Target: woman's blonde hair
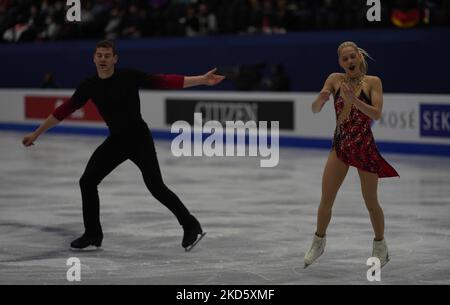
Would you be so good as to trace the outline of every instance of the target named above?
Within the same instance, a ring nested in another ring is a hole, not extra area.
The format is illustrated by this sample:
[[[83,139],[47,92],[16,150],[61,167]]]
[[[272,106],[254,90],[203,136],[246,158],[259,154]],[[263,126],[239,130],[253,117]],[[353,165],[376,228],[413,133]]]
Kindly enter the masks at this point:
[[[368,64],[366,58],[369,58],[373,60],[373,58],[363,49],[357,46],[356,43],[355,43],[351,41],[347,41],[342,43],[341,43],[338,48],[338,56],[340,56],[342,49],[343,49],[347,47],[351,47],[355,49],[362,57],[362,61],[361,64],[360,69],[363,74],[367,74],[368,68]]]

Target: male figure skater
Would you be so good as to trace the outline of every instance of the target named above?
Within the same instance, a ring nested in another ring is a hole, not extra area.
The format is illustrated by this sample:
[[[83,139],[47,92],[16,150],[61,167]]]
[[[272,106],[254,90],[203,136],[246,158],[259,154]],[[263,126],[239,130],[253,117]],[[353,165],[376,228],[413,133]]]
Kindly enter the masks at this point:
[[[110,135],[93,153],[79,182],[81,190],[83,215],[85,231],[83,235],[71,243],[71,248],[75,250],[89,249],[93,246],[99,248],[103,240],[103,234],[99,214],[99,199],[97,187],[103,179],[119,165],[129,159],[141,170],[145,184],[153,196],[169,209],[176,217],[184,231],[182,246],[189,252],[205,234],[199,222],[188,210],[176,195],[164,184],[161,174],[151,133],[140,112],[139,88],[168,89],[174,89],[190,87],[200,85],[216,85],[223,80],[224,76],[215,74],[215,69],[199,76],[163,75],[149,75],[139,71],[128,69],[114,69],[118,59],[114,43],[106,40],[97,43],[93,58],[97,71],[97,75],[85,79],[78,87],[70,100],[60,106],[32,133],[25,136],[22,141],[25,146],[31,146],[41,134],[57,124],[91,99],[108,126]]]

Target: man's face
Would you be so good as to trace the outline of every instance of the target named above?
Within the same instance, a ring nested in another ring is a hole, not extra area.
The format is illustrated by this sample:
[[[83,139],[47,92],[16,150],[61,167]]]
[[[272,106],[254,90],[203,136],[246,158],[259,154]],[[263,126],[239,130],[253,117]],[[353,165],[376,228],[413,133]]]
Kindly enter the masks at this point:
[[[114,66],[118,60],[118,56],[113,54],[113,52],[112,48],[105,48],[101,47],[96,49],[93,60],[96,65],[98,73],[99,72],[105,73],[112,72],[114,68]]]

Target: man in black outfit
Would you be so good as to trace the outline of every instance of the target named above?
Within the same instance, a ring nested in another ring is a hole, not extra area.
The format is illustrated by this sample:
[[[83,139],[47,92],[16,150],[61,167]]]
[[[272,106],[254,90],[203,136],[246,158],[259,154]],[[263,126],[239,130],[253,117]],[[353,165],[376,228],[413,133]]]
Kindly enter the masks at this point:
[[[32,133],[25,136],[22,141],[25,146],[31,146],[36,139],[47,130],[57,124],[91,99],[108,126],[110,133],[108,137],[93,153],[79,182],[82,196],[83,216],[85,231],[83,235],[71,243],[71,248],[77,250],[86,249],[91,246],[100,247],[103,239],[103,234],[99,216],[99,199],[97,187],[104,178],[115,168],[128,159],[135,163],[142,172],[145,184],[153,196],[169,209],[173,213],[184,230],[182,245],[188,252],[204,235],[200,223],[189,212],[180,200],[163,182],[151,133],[140,112],[139,88],[160,89],[173,89],[190,87],[200,85],[215,85],[221,82],[225,77],[215,74],[215,69],[203,75],[197,76],[165,75],[149,75],[139,71],[128,69],[114,69],[118,59],[114,44],[110,41],[101,41],[97,44],[93,59],[97,69],[97,75],[86,79],[80,84],[69,101],[60,106]]]

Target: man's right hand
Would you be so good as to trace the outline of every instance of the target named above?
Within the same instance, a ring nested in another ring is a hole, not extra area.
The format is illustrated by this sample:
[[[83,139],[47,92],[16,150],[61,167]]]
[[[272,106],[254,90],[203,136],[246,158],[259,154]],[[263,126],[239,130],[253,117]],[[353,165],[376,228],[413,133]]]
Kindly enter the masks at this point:
[[[25,136],[24,137],[22,141],[23,145],[27,147],[34,145],[34,141],[36,140],[38,136],[33,132]]]

